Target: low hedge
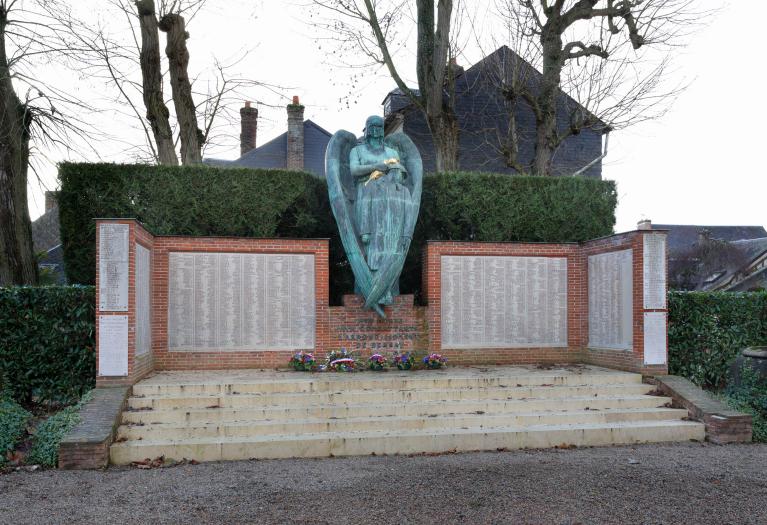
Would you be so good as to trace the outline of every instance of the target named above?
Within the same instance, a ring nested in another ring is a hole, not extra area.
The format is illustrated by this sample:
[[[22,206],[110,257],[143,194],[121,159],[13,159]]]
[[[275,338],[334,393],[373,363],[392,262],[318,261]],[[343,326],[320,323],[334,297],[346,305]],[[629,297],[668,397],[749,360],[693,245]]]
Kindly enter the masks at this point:
[[[0,377],[6,394],[25,405],[32,401],[46,403],[69,403],[78,399],[95,384],[95,291],[93,286],[53,286],[49,287],[14,287],[0,288]]]
[[[68,432],[80,422],[80,411],[83,405],[91,399],[91,395],[89,391],[75,404],[64,408],[44,420],[35,428],[34,437],[31,448],[25,458],[26,464],[36,464],[51,468],[57,466],[58,460],[58,452],[61,441]]]
[[[304,172],[192,166],[169,167],[165,166],[63,163],[58,170],[61,186],[59,201],[61,230],[67,276],[72,283],[93,284],[95,280],[95,217],[127,217],[139,219],[155,234],[331,238],[330,264],[331,302],[338,305],[342,293],[353,293],[353,280],[330,208],[325,181]],[[418,294],[420,290],[422,249],[426,240],[531,241],[561,242],[585,240],[612,234],[617,197],[614,182],[572,177],[534,177],[462,172],[425,176],[420,215],[407,261],[401,277],[401,292]]]
[[[0,391],[0,466],[5,465],[7,453],[13,450],[15,446],[21,439],[24,436],[27,423],[32,415],[18,404],[12,400],[3,398]]]
[[[669,371],[673,374],[684,376],[703,387],[719,388],[725,385],[731,360],[745,347],[767,343],[767,292],[670,292],[668,298],[669,320],[668,336],[669,346]]]

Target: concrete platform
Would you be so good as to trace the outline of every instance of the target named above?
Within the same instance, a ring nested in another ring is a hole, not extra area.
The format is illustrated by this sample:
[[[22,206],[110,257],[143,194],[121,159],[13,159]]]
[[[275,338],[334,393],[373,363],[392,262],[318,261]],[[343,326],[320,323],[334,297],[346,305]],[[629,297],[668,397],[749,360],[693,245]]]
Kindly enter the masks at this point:
[[[316,374],[270,371],[161,372],[135,385],[109,456],[118,465],[160,456],[201,461],[256,458],[318,457],[345,455],[388,454],[550,447],[565,444],[581,446],[704,439],[704,425],[686,420],[687,411],[668,408],[671,398],[649,394],[655,387],[642,383],[640,375],[583,365],[559,367],[470,367],[431,371],[402,371]]]

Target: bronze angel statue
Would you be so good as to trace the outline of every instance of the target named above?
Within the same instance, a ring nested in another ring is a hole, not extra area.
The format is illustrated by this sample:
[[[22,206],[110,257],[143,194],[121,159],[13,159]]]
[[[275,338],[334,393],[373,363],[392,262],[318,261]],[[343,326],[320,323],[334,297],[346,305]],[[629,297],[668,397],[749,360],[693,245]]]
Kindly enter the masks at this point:
[[[399,279],[412,237],[420,205],[423,170],[420,154],[411,139],[401,132],[384,137],[384,122],[380,116],[370,116],[366,122],[363,141],[359,142],[353,133],[343,130],[336,132],[331,139],[326,150],[326,174],[331,204],[345,250],[355,277],[355,292],[364,296],[366,308],[373,309],[384,318],[383,306],[391,304],[399,292]]]

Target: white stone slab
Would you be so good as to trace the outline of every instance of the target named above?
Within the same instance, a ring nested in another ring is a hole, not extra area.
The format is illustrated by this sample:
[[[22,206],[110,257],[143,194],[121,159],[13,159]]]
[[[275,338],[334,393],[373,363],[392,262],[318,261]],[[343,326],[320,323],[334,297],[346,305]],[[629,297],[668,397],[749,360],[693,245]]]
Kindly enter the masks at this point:
[[[301,254],[188,253],[170,252],[169,257],[168,336],[170,351],[210,351],[314,349],[316,313],[315,294],[314,256]]]
[[[99,310],[104,311],[128,311],[129,255],[129,224],[99,224],[99,264],[98,268],[99,276]]]
[[[662,365],[667,363],[667,333],[666,312],[644,312],[644,363],[648,365]]]
[[[629,249],[588,256],[589,348],[596,348],[626,350],[632,349],[633,331],[633,251]]]
[[[99,376],[128,376],[128,315],[99,315],[98,324]]]
[[[656,234],[643,234],[643,281],[644,285],[643,296],[644,309],[666,309],[666,281],[667,277],[666,256],[666,236],[663,232]]]
[[[135,300],[136,330],[136,355],[142,355],[148,353],[151,347],[151,255],[149,250],[139,244],[136,244],[135,251]]]
[[[441,288],[442,348],[567,347],[567,258],[496,256],[442,256],[441,261]]]

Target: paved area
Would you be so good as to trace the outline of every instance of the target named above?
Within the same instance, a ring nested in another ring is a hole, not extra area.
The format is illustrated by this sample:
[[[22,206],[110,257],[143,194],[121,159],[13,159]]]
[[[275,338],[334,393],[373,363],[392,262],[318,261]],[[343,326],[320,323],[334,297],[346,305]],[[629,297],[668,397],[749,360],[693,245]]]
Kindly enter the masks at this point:
[[[65,523],[282,523],[351,524],[466,523],[470,524],[519,523],[589,524],[593,523],[694,524],[767,524],[767,445],[717,445],[686,443],[671,445],[482,453],[410,457],[360,457],[311,460],[274,460],[200,464],[148,470],[113,468],[103,471],[64,471],[16,472],[0,476],[0,523],[24,524]]]

